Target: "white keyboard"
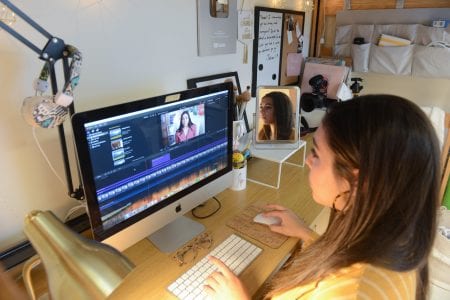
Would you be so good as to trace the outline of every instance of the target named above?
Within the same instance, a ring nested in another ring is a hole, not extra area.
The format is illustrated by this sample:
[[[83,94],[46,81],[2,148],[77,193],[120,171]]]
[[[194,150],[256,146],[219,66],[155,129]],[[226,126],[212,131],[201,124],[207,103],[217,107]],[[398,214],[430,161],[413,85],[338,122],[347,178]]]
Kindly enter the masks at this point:
[[[207,299],[207,294],[203,291],[204,281],[210,274],[217,270],[216,266],[209,262],[207,257],[210,255],[218,258],[223,262],[237,275],[239,275],[262,251],[262,249],[234,234],[233,234],[220,244],[201,260],[183,274],[171,284],[168,286],[168,290],[180,299]]]

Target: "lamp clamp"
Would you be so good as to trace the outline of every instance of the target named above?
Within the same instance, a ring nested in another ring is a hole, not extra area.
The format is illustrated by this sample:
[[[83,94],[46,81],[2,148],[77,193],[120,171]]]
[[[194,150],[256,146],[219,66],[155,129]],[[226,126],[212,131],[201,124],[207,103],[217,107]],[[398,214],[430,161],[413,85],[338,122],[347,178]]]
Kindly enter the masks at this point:
[[[47,41],[47,43],[42,50],[39,58],[48,61],[56,61],[62,58],[65,51],[66,46],[63,40],[54,36]]]

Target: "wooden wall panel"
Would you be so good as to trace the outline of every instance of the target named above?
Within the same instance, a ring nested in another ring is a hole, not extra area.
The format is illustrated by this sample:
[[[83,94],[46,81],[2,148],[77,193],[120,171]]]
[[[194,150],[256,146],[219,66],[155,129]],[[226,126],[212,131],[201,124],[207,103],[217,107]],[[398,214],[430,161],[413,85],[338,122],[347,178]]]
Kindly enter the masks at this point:
[[[412,0],[405,0],[404,7],[405,8],[450,8],[450,0],[430,0],[426,1]]]
[[[325,1],[325,15],[336,15],[337,11],[343,10],[344,6],[344,0],[327,0],[329,1]]]
[[[317,33],[318,25],[317,23],[319,14],[316,8],[317,8],[319,4],[319,0],[314,0],[314,8],[315,8],[312,13],[312,24],[310,34],[310,40],[308,56],[317,56],[317,49],[316,51],[318,41],[317,40]]]
[[[396,1],[394,0],[383,1],[375,0],[352,0],[351,3],[351,8],[352,10],[373,9],[391,9],[396,8]]]
[[[385,1],[375,0],[351,0],[351,9],[357,10],[368,9],[391,9],[396,8],[396,0],[389,0]],[[419,0],[404,0],[404,8],[446,8],[450,7],[450,0],[431,0],[427,1]],[[325,9],[325,15],[336,15],[337,11],[344,9],[344,0],[331,0],[323,1],[320,2],[324,3]]]

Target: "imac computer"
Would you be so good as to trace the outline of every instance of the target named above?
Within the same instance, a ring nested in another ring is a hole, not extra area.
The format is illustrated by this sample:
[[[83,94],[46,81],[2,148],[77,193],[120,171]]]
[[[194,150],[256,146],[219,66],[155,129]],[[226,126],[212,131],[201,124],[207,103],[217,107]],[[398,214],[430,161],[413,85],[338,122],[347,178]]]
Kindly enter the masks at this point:
[[[72,123],[77,156],[87,203],[88,211],[94,238],[118,249],[123,250],[150,235],[150,239],[162,252],[172,252],[203,230],[203,225],[182,215],[230,186],[232,166],[232,112],[233,96],[232,83],[222,83],[200,88],[187,90],[172,94],[149,98],[78,113],[72,117]]]

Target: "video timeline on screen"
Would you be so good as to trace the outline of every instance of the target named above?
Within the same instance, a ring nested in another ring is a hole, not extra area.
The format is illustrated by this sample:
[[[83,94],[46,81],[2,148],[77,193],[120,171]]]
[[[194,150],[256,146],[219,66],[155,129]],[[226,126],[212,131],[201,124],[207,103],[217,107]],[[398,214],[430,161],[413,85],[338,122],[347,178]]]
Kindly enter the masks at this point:
[[[116,184],[104,189],[98,195],[98,200],[103,221],[113,218],[117,219],[117,215],[122,215],[121,220],[137,213],[159,202],[209,176],[226,167],[227,148],[226,143],[223,142],[198,153],[187,155],[174,161],[169,161],[165,164],[161,164],[156,168],[152,168],[145,172],[136,175],[126,182],[123,182],[119,185]]]

